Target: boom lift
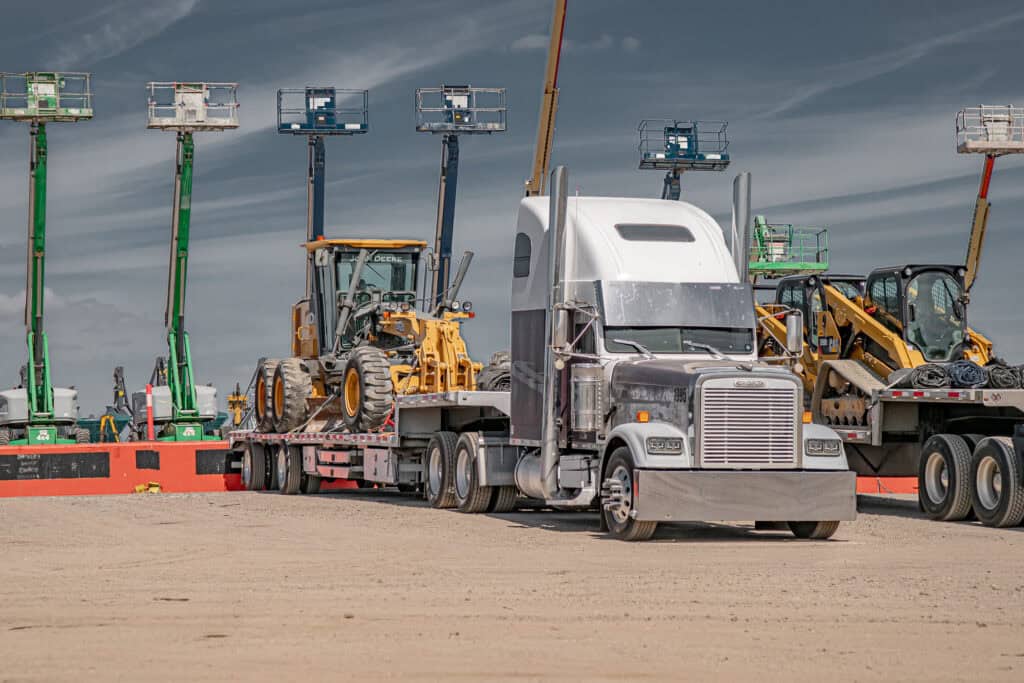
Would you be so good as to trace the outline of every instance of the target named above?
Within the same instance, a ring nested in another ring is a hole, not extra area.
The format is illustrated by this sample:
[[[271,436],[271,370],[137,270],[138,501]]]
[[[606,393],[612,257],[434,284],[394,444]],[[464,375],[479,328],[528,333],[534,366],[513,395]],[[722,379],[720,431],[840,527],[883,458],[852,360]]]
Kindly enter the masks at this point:
[[[459,164],[459,135],[488,134],[506,131],[506,96],[504,88],[476,88],[469,86],[451,86],[443,85],[439,88],[420,88],[416,90],[417,113],[417,131],[442,135],[442,148],[437,217],[430,297],[425,303],[424,310],[445,308],[448,297]]]
[[[180,441],[197,441],[215,438],[204,435],[204,423],[217,417],[216,390],[213,386],[198,386],[195,381],[189,338],[185,328],[185,303],[189,250],[194,151],[193,133],[199,131],[215,132],[238,128],[237,84],[204,82],[149,82],[148,86],[148,129],[175,131],[177,142],[165,326],[167,330],[168,356],[157,360],[152,393],[154,423],[160,425],[159,440]],[[145,415],[146,392],[135,392],[133,396],[134,414],[139,418]]]
[[[680,175],[687,170],[723,171],[728,167],[730,162],[726,129],[728,123],[719,121],[686,121],[663,119],[642,120],[638,127],[639,137],[640,169],[666,170],[661,199],[678,201],[681,194]]]
[[[24,319],[27,331],[28,365],[23,369],[21,387],[0,392],[0,443],[44,445],[88,442],[90,431],[76,426],[78,415],[77,391],[72,388],[55,388],[52,383],[47,334],[44,327],[47,171],[48,152],[46,128],[49,122],[73,122],[92,119],[91,74],[63,72],[31,72],[20,74],[0,73],[0,119],[30,123],[30,157],[26,302]]]
[[[526,197],[545,195],[545,184],[548,176],[559,97],[558,77],[567,10],[567,0],[555,0],[551,33],[545,73],[545,82],[539,118],[537,137],[531,178],[526,182]]]

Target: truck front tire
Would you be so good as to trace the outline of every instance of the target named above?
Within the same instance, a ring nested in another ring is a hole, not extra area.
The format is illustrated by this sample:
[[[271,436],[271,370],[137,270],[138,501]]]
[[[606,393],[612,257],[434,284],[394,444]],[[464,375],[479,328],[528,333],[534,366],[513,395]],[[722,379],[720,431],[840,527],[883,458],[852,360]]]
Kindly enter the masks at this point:
[[[947,434],[936,434],[927,440],[922,448],[919,466],[918,484],[919,490],[918,495],[921,508],[931,519],[942,521],[960,521],[965,519],[971,511],[971,450],[963,437]]]
[[[633,518],[633,484],[635,477],[635,470],[631,454],[628,448],[623,446],[614,450],[605,467],[604,483],[602,497],[602,524],[613,537],[626,541],[644,541],[650,539],[657,527],[657,521],[638,521]],[[607,496],[604,491],[611,491],[613,487],[617,490]]]
[[[1012,440],[1007,437],[988,437],[979,443],[972,458],[971,477],[974,510],[978,518],[984,525],[992,527],[1011,527],[1020,525],[1024,517],[1024,476],[1021,459],[1015,451]]]

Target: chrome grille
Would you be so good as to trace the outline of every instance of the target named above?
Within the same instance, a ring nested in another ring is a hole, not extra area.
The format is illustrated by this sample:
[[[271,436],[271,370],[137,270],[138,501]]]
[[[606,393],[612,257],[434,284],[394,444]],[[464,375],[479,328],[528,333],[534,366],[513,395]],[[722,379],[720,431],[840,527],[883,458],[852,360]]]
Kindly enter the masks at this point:
[[[798,452],[797,439],[801,412],[798,408],[798,389],[794,386],[783,386],[775,381],[763,387],[735,387],[730,379],[724,387],[721,380],[706,383],[701,391],[699,455],[701,467],[754,468],[790,468],[798,466]]]

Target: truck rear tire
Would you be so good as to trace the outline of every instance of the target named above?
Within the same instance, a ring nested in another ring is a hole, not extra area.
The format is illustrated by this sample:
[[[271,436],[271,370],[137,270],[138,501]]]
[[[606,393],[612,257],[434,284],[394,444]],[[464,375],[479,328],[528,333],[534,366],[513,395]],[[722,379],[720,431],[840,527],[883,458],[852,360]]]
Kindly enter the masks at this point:
[[[990,437],[981,441],[975,450],[971,469],[973,485],[972,489],[974,510],[978,518],[985,526],[1006,528],[1020,525],[1024,517],[1024,478],[1021,459],[1015,451],[1012,440],[1007,437]]]
[[[276,466],[279,492],[285,495],[294,495],[300,492],[302,470],[301,451],[298,447],[291,447],[282,443],[278,448]]]
[[[347,428],[353,432],[371,431],[380,427],[385,423],[393,405],[394,391],[387,356],[378,348],[367,346],[354,348],[350,353],[343,376],[342,397],[343,419]]]
[[[518,496],[518,489],[514,486],[500,486],[494,488],[493,497],[488,512],[501,514],[513,512],[515,509]]]
[[[606,486],[603,485],[601,517],[609,533],[617,539],[627,541],[644,541],[650,539],[657,527],[657,521],[637,521],[631,515],[633,508],[633,484],[635,476],[634,464],[629,449],[623,446],[614,450],[605,468],[605,478]],[[604,496],[604,489],[609,488],[608,484],[613,484],[621,490],[617,496]]]
[[[922,448],[919,466],[918,484],[920,508],[932,519],[940,521],[960,521],[966,518],[971,510],[972,489],[971,466],[971,451],[963,437],[947,434],[936,434],[927,440]]]
[[[458,439],[456,434],[452,432],[438,432],[430,440],[423,455],[424,479],[425,497],[433,508],[443,509],[455,507],[456,503],[454,491],[454,456]]]
[[[242,458],[242,482],[246,490],[253,491],[265,490],[266,484],[266,457],[263,447],[248,442],[244,448]]]
[[[465,432],[459,438],[455,448],[454,489],[456,507],[462,512],[475,514],[485,512],[491,503],[494,491],[492,487],[480,486],[477,468],[478,446],[479,433],[475,432]]]
[[[322,477],[314,475],[309,475],[303,474],[301,477],[300,489],[301,493],[310,495],[319,493],[322,482]]]
[[[280,361],[273,375],[272,419],[275,431],[279,433],[287,433],[303,424],[308,414],[307,400],[312,394],[312,381],[308,370],[299,358],[290,358]]]
[[[254,413],[257,425],[257,431],[264,432],[272,432],[274,428],[273,419],[272,398],[273,380],[279,361],[275,359],[264,359],[257,368],[256,375],[256,381],[254,389]]]
[[[801,539],[824,540],[833,536],[838,529],[840,522],[836,521],[817,522],[811,521],[804,521],[800,522],[788,522],[789,528],[796,537]]]

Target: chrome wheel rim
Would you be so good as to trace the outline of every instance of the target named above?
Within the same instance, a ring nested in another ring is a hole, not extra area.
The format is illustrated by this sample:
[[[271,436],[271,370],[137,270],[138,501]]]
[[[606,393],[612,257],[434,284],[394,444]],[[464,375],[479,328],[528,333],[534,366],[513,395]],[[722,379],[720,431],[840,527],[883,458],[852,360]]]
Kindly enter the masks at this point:
[[[925,471],[925,487],[929,500],[934,504],[939,505],[945,500],[949,486],[949,473],[944,459],[941,454],[934,452],[928,455],[928,459]]]
[[[470,473],[471,461],[469,450],[464,448],[459,451],[457,460],[456,471],[456,491],[459,497],[463,499],[467,498],[469,494],[471,475]]]
[[[1001,489],[1002,481],[1001,470],[997,461],[991,457],[984,457],[979,464],[976,480],[976,487],[980,503],[988,510],[996,509],[1001,499]]]
[[[428,482],[430,486],[430,490],[435,493],[439,492],[441,487],[442,474],[441,469],[441,458],[440,449],[436,447],[430,451],[428,461]]]
[[[243,455],[242,464],[242,478],[247,489],[252,487],[252,452],[247,449]]]
[[[611,509],[611,515],[614,521],[619,524],[623,524],[629,521],[632,508],[632,501],[633,497],[632,486],[632,476],[628,468],[622,465],[618,465],[614,470],[611,477],[622,485],[622,495],[619,505]]]

